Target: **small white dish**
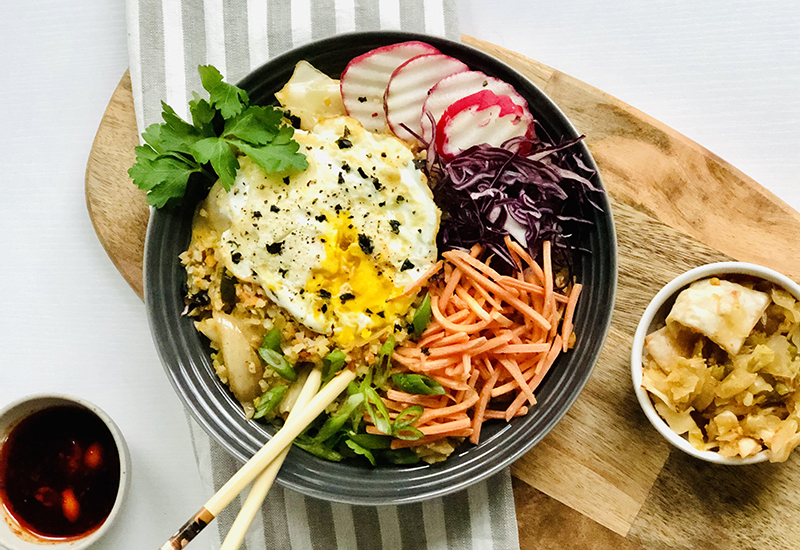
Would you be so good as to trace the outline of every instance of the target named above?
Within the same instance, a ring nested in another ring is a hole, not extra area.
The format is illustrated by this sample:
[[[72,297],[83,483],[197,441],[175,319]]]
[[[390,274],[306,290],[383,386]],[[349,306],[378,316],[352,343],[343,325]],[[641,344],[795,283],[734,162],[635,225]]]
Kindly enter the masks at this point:
[[[771,269],[754,264],[739,262],[719,262],[705,265],[695,268],[673,279],[658,292],[646,309],[638,325],[633,342],[631,356],[631,371],[634,391],[641,407],[650,422],[665,439],[679,449],[692,456],[713,463],[727,465],[744,465],[768,461],[767,453],[763,451],[749,458],[727,458],[714,451],[701,451],[692,446],[686,438],[673,432],[666,422],[657,412],[646,389],[642,385],[644,341],[646,336],[663,325],[664,321],[680,291],[693,282],[710,277],[723,277],[727,275],[747,275],[763,279],[783,287],[800,301],[800,286],[789,278]]]
[[[114,504],[109,514],[101,525],[93,531],[79,538],[62,540],[41,538],[20,527],[18,523],[8,512],[0,499],[0,548],[8,550],[41,550],[45,548],[56,550],[82,550],[88,548],[98,541],[109,529],[118,517],[130,487],[130,470],[131,460],[127,445],[119,428],[105,412],[95,405],[81,398],[62,394],[36,394],[19,399],[0,410],[0,449],[5,443],[10,432],[19,422],[36,412],[56,406],[79,406],[93,413],[106,425],[114,439],[119,456],[120,466],[119,486]]]

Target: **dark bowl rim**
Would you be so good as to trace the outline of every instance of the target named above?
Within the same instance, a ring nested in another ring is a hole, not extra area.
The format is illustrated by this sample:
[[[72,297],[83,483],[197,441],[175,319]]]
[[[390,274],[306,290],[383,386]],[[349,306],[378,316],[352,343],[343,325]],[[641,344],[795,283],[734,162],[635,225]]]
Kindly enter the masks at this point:
[[[465,463],[469,471],[452,474],[460,479],[453,484],[436,480],[432,487],[426,483],[417,487],[411,494],[349,495],[332,492],[328,489],[296,479],[287,479],[283,468],[276,481],[282,486],[312,497],[353,505],[393,505],[427,500],[456,492],[487,478],[509,465],[537,444],[564,416],[581,393],[593,370],[608,335],[615,303],[618,271],[616,230],[607,192],[596,164],[585,143],[581,142],[578,146],[581,150],[581,159],[596,172],[593,182],[604,191],[602,213],[598,214],[598,219],[605,219],[607,257],[602,260],[610,263],[603,269],[603,275],[608,277],[602,298],[604,302],[599,312],[603,314],[601,331],[588,340],[594,343],[586,359],[589,364],[573,382],[571,393],[559,403],[559,410],[548,417],[536,436],[526,441],[521,441],[523,434],[516,434],[514,445],[492,453],[487,457],[483,454]],[[259,73],[271,67],[295,63],[298,55],[307,50],[340,44],[347,41],[393,43],[410,40],[418,40],[430,43],[435,46],[466,53],[500,69],[534,90],[537,95],[538,111],[545,109],[567,128],[573,138],[580,135],[563,112],[536,84],[509,65],[488,53],[463,43],[435,36],[397,31],[372,31],[341,34],[308,43],[278,55],[252,71],[236,84],[246,89],[257,81]],[[149,324],[159,357],[172,386],[193,418],[210,437],[236,458],[245,461],[251,457],[230,444],[220,432],[220,424],[213,419],[205,409],[181,388],[177,374],[171,367],[172,356],[164,345],[165,336],[158,331],[154,318],[157,314],[158,292],[153,286],[151,274],[154,266],[149,261],[156,237],[153,234],[161,212],[152,208],[145,241],[144,294]],[[293,446],[287,463],[297,456],[301,451]],[[513,428],[513,424],[507,424],[498,432],[498,436]],[[414,468],[401,468],[406,473]],[[420,479],[424,482],[428,476],[423,475]]]

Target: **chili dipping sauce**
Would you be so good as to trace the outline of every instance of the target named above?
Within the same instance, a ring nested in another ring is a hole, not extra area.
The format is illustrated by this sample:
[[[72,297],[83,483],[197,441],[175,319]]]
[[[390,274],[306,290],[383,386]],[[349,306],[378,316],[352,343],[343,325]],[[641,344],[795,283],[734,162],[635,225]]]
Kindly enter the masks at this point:
[[[87,535],[102,525],[114,506],[120,483],[120,458],[115,440],[104,422],[88,409],[74,406],[56,406],[32,413],[13,427],[4,443],[0,442],[0,501],[9,515],[34,536],[45,539],[74,539]]]

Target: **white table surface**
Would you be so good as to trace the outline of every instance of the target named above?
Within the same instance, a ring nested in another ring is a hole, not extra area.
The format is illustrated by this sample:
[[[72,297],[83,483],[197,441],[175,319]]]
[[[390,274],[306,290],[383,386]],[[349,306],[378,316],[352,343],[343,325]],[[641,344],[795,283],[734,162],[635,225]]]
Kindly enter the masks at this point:
[[[84,170],[91,143],[109,98],[128,64],[124,0],[27,1],[3,0],[0,18],[0,95],[2,194],[0,201],[0,249],[5,267],[0,272],[0,344],[0,408],[25,394],[63,391],[89,399],[111,414],[125,434],[133,457],[133,487],[121,520],[97,547],[111,549],[158,548],[204,501],[189,441],[183,408],[164,375],[150,337],[143,305],[118,274],[95,236],[84,203]],[[800,210],[800,3],[741,0],[650,2],[631,0],[601,3],[579,0],[568,2],[487,1],[458,2],[463,32],[517,51],[603,89],[682,132],[736,166]]]

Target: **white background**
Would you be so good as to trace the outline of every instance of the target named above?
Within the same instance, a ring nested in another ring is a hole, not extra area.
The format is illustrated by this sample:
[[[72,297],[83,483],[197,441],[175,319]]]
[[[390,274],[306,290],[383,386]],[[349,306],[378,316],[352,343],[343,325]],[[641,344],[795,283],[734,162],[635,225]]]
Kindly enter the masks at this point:
[[[157,548],[206,500],[200,492],[183,410],[162,371],[149,334],[144,307],[116,271],[95,236],[84,203],[84,169],[91,143],[109,98],[127,66],[125,8],[123,0],[1,0],[0,5],[0,175],[0,345],[0,408],[26,394],[50,391],[72,393],[91,400],[111,414],[127,437],[133,460],[133,490],[121,520],[98,548],[118,549]],[[796,208],[800,207],[800,153],[800,3],[745,0],[646,2],[631,0],[609,2],[573,1],[543,2],[459,1],[462,31],[519,52],[601,88],[680,131],[744,171]]]

